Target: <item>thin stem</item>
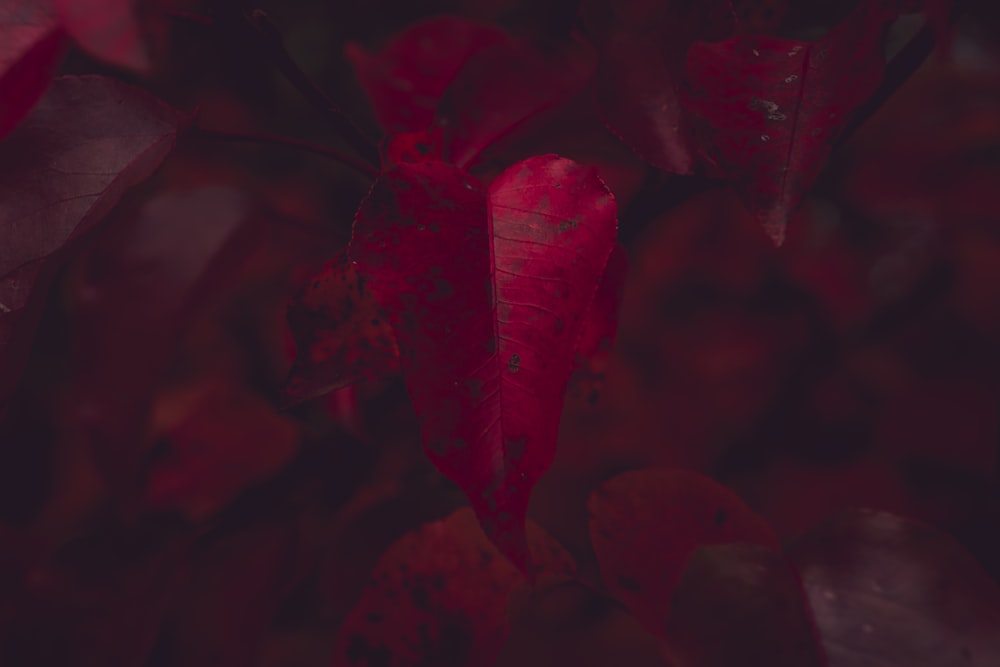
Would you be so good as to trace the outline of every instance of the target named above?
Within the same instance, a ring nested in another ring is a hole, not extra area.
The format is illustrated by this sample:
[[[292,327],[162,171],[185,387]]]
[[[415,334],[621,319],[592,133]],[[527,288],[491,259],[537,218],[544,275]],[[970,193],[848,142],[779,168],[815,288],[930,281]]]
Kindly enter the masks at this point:
[[[286,49],[281,34],[262,10],[254,10],[244,16],[244,24],[255,41],[259,43],[268,59],[300,94],[304,99],[323,113],[352,148],[367,162],[375,168],[380,164],[380,157],[375,143],[360,130],[329,96],[310,79],[294,60]]]
[[[252,143],[288,147],[322,156],[339,162],[372,179],[378,178],[379,171],[366,162],[346,153],[321,145],[285,136],[257,133],[234,132],[225,130],[211,129],[198,126],[193,129],[200,135],[209,139],[232,142]]]
[[[238,31],[237,38],[251,40],[255,47],[261,47],[264,55],[307,102],[322,113],[338,132],[341,137],[360,155],[366,164],[366,170],[379,168],[381,159],[375,142],[359,129],[331,98],[298,66],[285,47],[281,33],[262,10],[253,10],[248,13],[240,13],[239,18],[231,21],[220,20],[207,16],[182,12],[167,12],[170,17],[181,22],[220,29],[234,28]],[[225,14],[235,14],[235,9]]]

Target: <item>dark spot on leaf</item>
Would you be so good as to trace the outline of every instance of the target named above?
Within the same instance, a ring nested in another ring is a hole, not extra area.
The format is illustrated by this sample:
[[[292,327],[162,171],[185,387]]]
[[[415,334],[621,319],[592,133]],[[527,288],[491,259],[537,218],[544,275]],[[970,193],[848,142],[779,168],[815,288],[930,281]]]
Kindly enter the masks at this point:
[[[720,527],[726,522],[727,518],[727,513],[724,508],[720,508],[716,513],[714,522],[716,527]]]
[[[437,591],[443,591],[446,586],[446,580],[444,574],[434,574],[430,579],[430,584],[433,589]]]
[[[633,592],[639,592],[641,587],[638,581],[630,577],[624,575],[620,575],[617,580],[618,586],[623,589]]]
[[[521,359],[519,355],[515,353],[511,355],[507,367],[509,372],[516,373],[520,370],[519,366]]]
[[[382,613],[373,612],[368,614],[367,614],[366,618],[369,623],[376,624],[381,623],[384,617]]]
[[[416,586],[411,592],[411,594],[414,606],[425,611],[430,609],[430,595],[424,587],[420,586]]]

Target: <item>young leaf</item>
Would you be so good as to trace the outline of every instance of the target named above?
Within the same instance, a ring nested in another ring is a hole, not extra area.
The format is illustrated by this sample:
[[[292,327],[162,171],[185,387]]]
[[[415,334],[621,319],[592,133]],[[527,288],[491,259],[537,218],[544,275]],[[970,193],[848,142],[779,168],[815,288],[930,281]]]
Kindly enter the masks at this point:
[[[388,320],[365,282],[344,254],[325,266],[293,300],[288,309],[288,321],[296,344],[296,357],[283,390],[285,404],[291,404],[310,399],[347,386],[361,379],[372,379],[398,372],[399,366],[397,345]]]
[[[607,586],[651,633],[661,637],[671,608],[670,599],[692,553],[700,546],[743,542],[779,549],[777,538],[766,522],[754,513],[729,489],[699,474],[682,470],[651,469],[622,473],[603,485],[592,494],[589,503],[591,539]]]
[[[148,178],[174,147],[182,116],[143,91],[105,77],[87,76],[56,78],[46,96],[17,130],[0,143],[0,289],[0,333],[0,338],[10,340],[13,328],[25,317],[30,294],[44,271],[45,261],[69,241],[78,238],[106,216],[128,188]],[[0,403],[19,372],[17,365],[25,357],[21,351],[0,349]]]
[[[691,143],[690,130],[679,101],[679,92],[684,76],[684,58],[690,46],[698,39],[716,40],[730,36],[734,26],[732,11],[727,0],[584,0],[581,10],[587,33],[599,52],[596,81],[598,101],[607,126],[645,160],[662,169],[681,174],[693,174],[697,165],[697,146]]]
[[[600,278],[616,236],[615,202],[595,171],[555,156],[542,156],[519,162],[496,178],[486,193],[465,172],[444,163],[427,162],[396,167],[381,176],[357,215],[349,253],[388,315],[398,343],[405,380],[419,420],[425,449],[436,466],[466,492],[490,539],[525,572],[529,569],[523,525],[531,489],[553,459],[560,413],[582,316]]]
[[[79,47],[93,56],[107,63],[141,72],[148,70],[150,64],[134,9],[135,0],[51,0],[62,29],[71,36]]]
[[[725,544],[701,547],[693,553],[672,595],[670,619],[667,624],[664,644],[671,664],[680,667],[729,667],[733,665],[767,665],[771,667],[826,667],[825,657],[817,638],[805,597],[796,572],[788,560],[777,551],[753,544]]]
[[[422,526],[394,543],[381,557],[361,598],[340,629],[334,651],[333,666],[408,667],[412,665],[440,665],[477,667],[494,663],[507,633],[507,599],[512,590],[525,580],[521,573],[484,537],[473,512],[464,507],[444,520]],[[535,574],[574,575],[575,567],[571,557],[541,529],[529,521],[526,528]]]
[[[345,45],[345,55],[353,65],[357,79],[366,92],[381,125],[390,134],[423,131],[432,123],[441,96],[468,60],[478,52],[510,39],[501,29],[456,17],[446,16],[429,19],[415,24],[391,40],[389,44],[378,52],[370,53],[353,41]]]
[[[850,667],[861,664],[924,665],[1000,665],[1000,587],[961,546],[949,536],[931,527],[883,513],[857,511],[843,515],[821,525],[786,551],[799,569],[832,667]]]
[[[59,29],[48,4],[39,0],[7,0],[0,5],[0,139],[10,132],[28,113],[46,90],[54,72],[65,51],[67,41],[63,32]]]
[[[898,15],[898,0],[872,0],[863,4],[816,43],[766,37],[740,37],[717,43],[697,42],[687,54],[687,85],[681,99],[709,174],[729,181],[778,246],[783,242],[788,217],[818,175],[831,148],[854,111],[874,93],[881,81],[884,68],[883,39],[885,28]]]

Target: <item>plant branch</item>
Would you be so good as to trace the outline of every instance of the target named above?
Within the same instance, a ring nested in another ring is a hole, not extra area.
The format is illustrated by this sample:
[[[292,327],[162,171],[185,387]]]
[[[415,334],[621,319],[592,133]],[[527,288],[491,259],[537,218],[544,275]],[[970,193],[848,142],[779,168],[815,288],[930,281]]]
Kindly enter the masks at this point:
[[[321,145],[280,135],[276,135],[257,133],[247,133],[205,128],[197,125],[194,130],[201,136],[209,139],[232,142],[252,143],[287,147],[319,155],[339,162],[372,179],[378,178],[378,170],[366,162],[346,153]]]

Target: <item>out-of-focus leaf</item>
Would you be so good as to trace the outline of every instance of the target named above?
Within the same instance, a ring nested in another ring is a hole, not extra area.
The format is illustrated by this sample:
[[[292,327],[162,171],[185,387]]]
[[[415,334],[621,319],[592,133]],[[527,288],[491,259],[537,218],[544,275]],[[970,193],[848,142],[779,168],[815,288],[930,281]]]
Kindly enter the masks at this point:
[[[766,522],[754,513],[729,489],[699,474],[682,470],[648,469],[620,474],[597,489],[589,501],[591,539],[600,564],[603,578],[607,586],[651,633],[660,636],[671,611],[671,596],[692,554],[703,545],[749,543],[777,549],[777,538]]]
[[[148,69],[150,65],[140,28],[135,13],[136,0],[51,0],[53,8],[63,30],[75,40],[76,44],[93,56],[110,64],[142,72]]]
[[[400,539],[382,555],[361,598],[340,629],[334,651],[334,666],[407,667],[420,664],[477,667],[495,662],[507,632],[507,597],[525,579],[516,567],[498,552],[479,528],[475,514],[467,508],[459,510],[446,519],[425,525]],[[526,529],[534,574],[573,575],[575,568],[571,557],[542,530],[529,521]]]
[[[57,66],[65,51],[66,37],[59,28],[48,4],[37,0],[7,0],[0,5],[0,139],[9,133],[29,112],[45,91]]]
[[[884,67],[883,39],[886,26],[899,14],[898,0],[875,0],[862,5],[815,43],[767,37],[739,37],[717,43],[697,42],[687,54],[686,73],[688,84],[680,98],[708,173],[726,180],[733,186],[776,244],[783,242],[787,219],[816,179],[834,143],[856,109],[872,95],[881,83]]]
[[[933,667],[1000,664],[1000,587],[961,546],[949,536],[933,528],[885,513],[851,512],[824,523],[786,550],[800,571],[829,660],[830,667],[855,667],[859,665],[905,665]]]
[[[0,267],[0,344],[10,341],[20,320],[31,329],[26,305],[39,277],[44,275],[45,261],[69,242],[81,236],[108,214],[128,188],[150,177],[173,148],[182,119],[178,113],[145,92],[107,77],[63,77],[54,81],[48,93],[18,129],[0,143]],[[25,351],[0,348],[0,404],[19,374]]]
[[[157,438],[169,451],[158,457],[150,470],[146,501],[152,508],[180,510],[195,520],[204,519],[224,507],[249,485],[265,480],[288,463],[297,451],[299,433],[295,423],[276,413],[271,404],[231,380],[213,379],[195,388],[191,395],[161,397],[154,411],[154,422],[159,415],[161,423],[153,424]]]
[[[516,164],[496,178],[486,193],[463,171],[440,162],[403,165],[382,175],[357,215],[349,254],[388,315],[399,346],[404,377],[420,423],[425,450],[436,466],[466,492],[488,535],[524,572],[529,568],[523,526],[531,489],[553,459],[562,403],[583,315],[614,245],[617,224],[614,200],[595,171],[555,156],[539,156]]]
[[[581,12],[587,31],[599,53],[596,81],[598,101],[607,126],[645,160],[662,169],[681,174],[694,173],[697,165],[697,146],[692,143],[691,131],[680,102],[680,89],[684,82],[684,58],[690,46],[698,39],[714,40],[729,37],[734,27],[732,9],[725,0],[584,0]]]
[[[770,667],[826,667],[825,657],[816,636],[808,605],[796,572],[787,559],[775,550],[753,544],[726,544],[701,547],[692,555],[672,595],[670,617],[667,624],[664,644],[672,665],[679,667],[729,667],[733,665],[766,665]]]
[[[366,283],[345,255],[340,255],[321,270],[292,301],[288,309],[289,326],[295,339],[296,357],[284,388],[286,403],[303,401],[345,387],[361,379],[372,379],[399,372],[398,350],[393,332],[384,313]]]
[[[160,195],[147,202],[138,212],[115,221],[99,244],[83,259],[70,310],[71,324],[76,331],[72,364],[73,381],[65,419],[88,446],[92,447],[111,490],[133,500],[138,492],[138,472],[150,446],[142,438],[156,387],[167,367],[182,327],[210,286],[250,252],[270,222],[246,193],[227,187],[205,187]]]
[[[395,37],[378,52],[369,52],[353,41],[345,45],[345,54],[352,64],[359,82],[365,90],[381,125],[390,134],[423,131],[432,124],[441,96],[470,58],[493,45],[507,42],[510,38],[498,28],[456,17],[446,16],[421,21]]]

